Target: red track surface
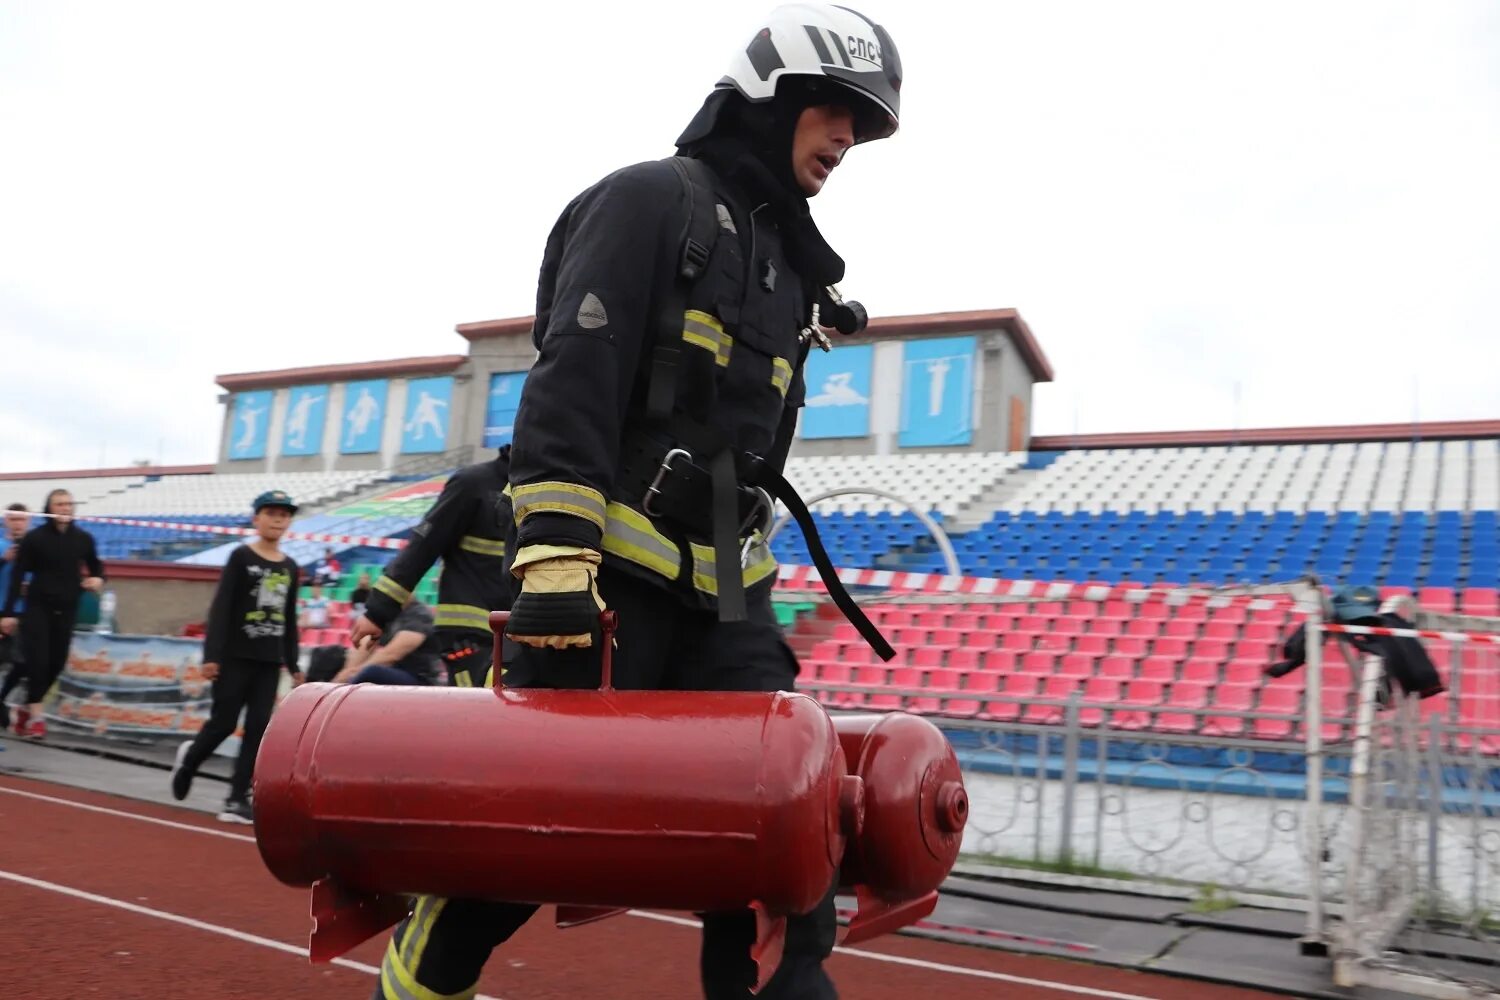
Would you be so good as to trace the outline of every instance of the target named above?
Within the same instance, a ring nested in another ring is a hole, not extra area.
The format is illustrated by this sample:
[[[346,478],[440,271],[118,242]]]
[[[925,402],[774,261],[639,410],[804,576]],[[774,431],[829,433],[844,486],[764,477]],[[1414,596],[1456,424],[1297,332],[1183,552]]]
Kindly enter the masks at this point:
[[[96,995],[111,1000],[369,998],[385,938],[366,943],[337,964],[312,966],[304,957],[309,923],[306,893],[276,883],[263,868],[248,827],[225,827],[198,813],[6,776],[0,779],[0,971],[6,995],[44,1000],[75,1000]],[[1189,981],[892,935],[831,957],[829,968],[846,1000],[892,1000],[941,994],[947,999],[1102,997],[1123,1000],[1246,1000],[1267,995]],[[675,917],[626,916],[561,932],[544,920],[546,909],[493,957],[480,984],[482,993],[507,1000],[603,997],[636,1000],[696,997],[696,931]],[[77,804],[118,811],[126,816],[80,808]]]

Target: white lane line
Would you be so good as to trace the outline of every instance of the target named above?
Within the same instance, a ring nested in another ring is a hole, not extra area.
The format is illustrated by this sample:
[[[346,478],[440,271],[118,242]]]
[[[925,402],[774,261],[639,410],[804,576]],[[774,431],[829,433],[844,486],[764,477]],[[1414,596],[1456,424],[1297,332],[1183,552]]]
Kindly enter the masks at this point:
[[[0,793],[9,794],[93,812],[141,821],[172,828],[185,830],[232,840],[254,843],[255,837],[190,824],[161,819],[154,817],[16,789],[0,787]]]
[[[1119,1000],[1158,1000],[1148,996],[1118,992],[1065,983],[1012,975],[982,969],[944,964],[918,959],[835,946],[834,953],[923,969],[1034,987],[1078,995]],[[702,924],[696,920],[640,910],[629,910],[629,915],[685,927],[700,928]]]
[[[308,949],[280,941],[152,908],[7,871],[0,870],[0,878],[31,887],[157,919],[174,923],[304,958],[308,957]],[[379,975],[380,970],[374,966],[340,957],[332,960],[333,964],[371,975]],[[495,997],[479,994],[475,1000],[501,1000]]]
[[[1112,1000],[1156,1000],[1156,998],[1016,976],[980,969],[949,965],[911,958],[836,946],[835,953],[929,970],[993,980]],[[159,819],[153,817],[12,789],[0,787],[0,792],[18,795],[49,802],[204,834],[254,843],[254,837]],[[695,929],[701,927],[701,923],[693,919],[630,909],[629,915]],[[275,943],[278,948],[289,948],[294,946]],[[296,953],[306,955],[305,949]],[[133,904],[119,904],[128,907]]]

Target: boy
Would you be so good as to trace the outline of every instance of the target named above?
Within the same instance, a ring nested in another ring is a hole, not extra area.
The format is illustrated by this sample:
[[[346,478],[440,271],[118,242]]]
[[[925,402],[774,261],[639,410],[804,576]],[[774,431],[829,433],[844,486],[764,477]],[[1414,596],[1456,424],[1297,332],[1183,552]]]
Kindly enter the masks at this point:
[[[224,567],[209,613],[203,650],[203,675],[213,682],[211,717],[193,740],[180,745],[172,778],[172,793],[179,802],[186,797],[197,769],[234,730],[242,709],[245,713],[244,732],[226,804],[218,819],[224,822],[253,824],[253,813],[249,795],[256,754],[276,699],[280,668],[286,666],[294,686],[300,684],[296,604],[300,575],[297,563],[280,550],[279,543],[298,508],[284,491],[267,491],[254,499],[252,524],[258,536],[235,550]]]

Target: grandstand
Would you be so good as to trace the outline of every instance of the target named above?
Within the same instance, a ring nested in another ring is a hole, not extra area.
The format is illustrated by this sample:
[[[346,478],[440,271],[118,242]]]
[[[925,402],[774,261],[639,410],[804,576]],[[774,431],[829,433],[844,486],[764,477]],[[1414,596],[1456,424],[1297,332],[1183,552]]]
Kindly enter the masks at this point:
[[[912,573],[947,572],[946,559],[923,517],[941,524],[963,575],[991,579],[1199,588],[1284,583],[1315,575],[1326,584],[1365,584],[1411,593],[1429,610],[1500,616],[1500,422],[1133,434],[1043,439],[1030,434],[1032,389],[1054,375],[1031,330],[1013,309],[876,318],[864,333],[807,362],[808,399],[785,475],[807,499],[836,493],[813,506],[824,544],[840,567]],[[250,498],[269,487],[287,489],[304,505],[284,548],[305,565],[332,546],[346,570],[332,621],[311,642],[341,642],[348,625],[347,595],[360,571],[378,572],[437,496],[451,469],[510,439],[520,390],[534,356],[530,316],[459,325],[470,352],[222,376],[224,419],[216,464],[192,469],[125,469],[102,475],[0,477],[14,498],[36,507],[47,489],[62,484],[74,493],[107,558],[184,564],[194,570],[221,565],[247,525]],[[1257,609],[1069,600],[1005,606],[963,600],[915,609],[896,602],[870,607],[900,655],[890,664],[874,663],[849,626],[832,618],[819,593],[787,587],[778,606],[811,686],[836,707],[895,708],[1026,726],[1056,724],[1068,697],[1082,696],[1089,720],[1195,738],[1297,739],[1300,674],[1267,683],[1261,673],[1296,618],[1289,602]],[[1500,669],[1446,647],[1433,650],[1446,670],[1473,673],[1472,684],[1424,707],[1500,731]],[[786,522],[771,542],[783,566],[806,566],[812,559],[797,525]],[[1351,683],[1346,664],[1330,659],[1328,697],[1347,705]],[[431,574],[417,592],[432,599]]]

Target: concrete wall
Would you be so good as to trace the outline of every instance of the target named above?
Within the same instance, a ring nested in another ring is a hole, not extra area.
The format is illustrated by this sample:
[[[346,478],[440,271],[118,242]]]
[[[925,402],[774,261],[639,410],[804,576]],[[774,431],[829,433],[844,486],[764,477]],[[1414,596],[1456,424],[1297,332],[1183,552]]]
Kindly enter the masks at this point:
[[[290,388],[276,388],[273,392],[266,456],[262,459],[228,460],[234,393],[221,394],[221,430],[216,471],[222,473],[256,473],[330,471],[366,471],[392,468],[406,459],[423,457],[418,455],[402,455],[400,448],[409,384],[413,379],[432,377],[424,374],[386,379],[388,385],[380,449],[375,453],[351,455],[340,454],[342,418],[346,396],[346,383],[330,383],[320,453],[312,456],[287,456],[279,454],[291,392]],[[466,363],[450,373],[454,381],[444,450],[451,450],[469,443],[477,444],[482,435],[484,390],[480,389],[476,407],[472,364]],[[480,434],[471,437],[470,427],[477,422]],[[488,373],[482,380],[487,387]]]
[[[471,380],[466,387],[467,410],[459,444],[471,444],[477,449],[482,449],[490,380],[492,374],[528,371],[536,360],[537,354],[528,335],[489,338],[474,341],[471,345],[469,368]]]
[[[178,635],[187,623],[205,621],[217,582],[217,579],[195,580],[112,578],[108,585],[117,598],[115,631],[124,634],[153,635]]]
[[[795,440],[791,454],[802,456],[853,454],[890,454],[913,451],[1001,451],[1024,450],[1030,440],[1033,376],[1010,337],[999,328],[966,331],[979,340],[973,399],[973,438],[969,446],[903,449],[899,445],[904,344],[920,341],[921,337],[872,337],[875,346],[872,377],[871,435],[859,439]],[[343,470],[371,470],[395,467],[408,457],[400,454],[401,427],[410,380],[424,375],[389,377],[383,442],[378,454],[339,455],[345,385],[333,382],[326,412],[322,453],[316,456],[292,457],[277,455],[291,393],[284,387],[274,391],[266,459],[228,462],[232,394],[224,393],[218,472],[255,472]],[[483,447],[491,375],[529,370],[537,357],[528,331],[471,340],[468,360],[456,370],[449,414],[447,449]]]
[[[964,447],[901,448],[899,444],[904,339],[875,340],[871,390],[871,433],[869,437],[807,440],[797,437],[790,454],[801,457],[838,455],[968,451],[989,452],[1011,450],[1012,398],[1021,403],[1020,451],[1030,437],[1032,377],[1029,368],[1004,331],[976,331],[978,359],[973,396],[973,435],[971,444]]]

